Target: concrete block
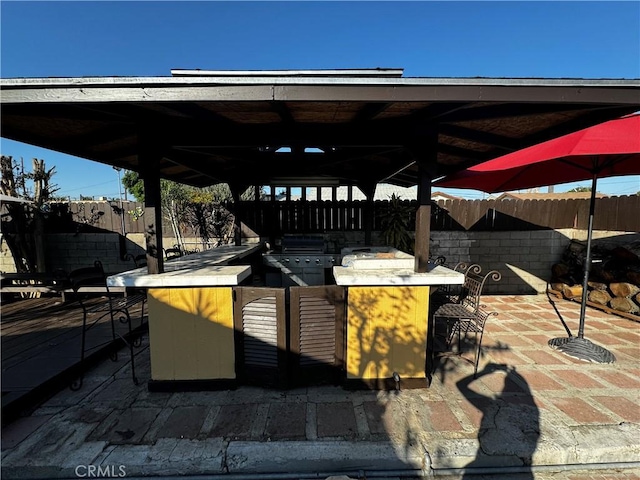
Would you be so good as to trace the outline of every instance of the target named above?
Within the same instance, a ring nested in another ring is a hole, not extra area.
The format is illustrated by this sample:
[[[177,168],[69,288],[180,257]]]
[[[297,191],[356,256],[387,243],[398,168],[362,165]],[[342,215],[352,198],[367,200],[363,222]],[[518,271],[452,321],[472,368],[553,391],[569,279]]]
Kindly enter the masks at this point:
[[[479,242],[478,240],[474,239],[460,239],[459,242],[459,246],[461,247],[465,247],[469,248],[474,246],[478,244]]]
[[[525,247],[539,246],[541,243],[541,239],[526,238],[528,239],[523,239],[519,241],[519,244]]]
[[[101,247],[99,248],[95,248],[92,252],[93,256],[97,258],[101,259],[104,261],[108,261],[113,255],[111,254],[113,253],[108,251]]]
[[[475,240],[479,241],[486,240],[491,238],[493,234],[493,232],[468,232],[467,235],[467,239],[471,240]]]
[[[493,255],[496,251],[497,246],[493,247],[482,245],[484,246],[476,247],[470,249],[469,253],[472,259],[475,260],[481,256],[485,256],[485,257]]]
[[[627,462],[636,461],[640,456],[640,424],[622,423],[615,428],[615,434],[611,434],[612,425],[582,425],[571,428],[576,444],[573,450],[575,457],[570,459],[572,463],[582,464],[614,462]]]
[[[227,466],[230,473],[287,472],[314,472],[357,471],[364,469],[371,470],[389,470],[422,469],[425,465],[425,456],[421,446],[407,448],[381,442],[356,442],[338,441],[326,442],[307,441],[303,442],[231,442],[227,449]]]
[[[484,240],[475,244],[481,247],[497,247],[501,245],[501,240],[495,239],[487,239],[489,240]]]
[[[538,231],[531,231],[530,234],[530,238],[537,239],[550,239],[554,236],[554,231],[550,230],[540,230]]]
[[[117,255],[117,252],[119,252],[119,245],[110,243],[104,243],[102,244],[98,244],[97,248],[105,251],[109,253],[109,255]]]
[[[424,441],[425,445],[428,445],[428,452],[431,463],[431,467],[435,470],[449,468],[464,468],[475,460],[480,447],[477,438],[461,438],[447,439],[443,438],[439,435],[434,434],[432,435],[426,435]]]

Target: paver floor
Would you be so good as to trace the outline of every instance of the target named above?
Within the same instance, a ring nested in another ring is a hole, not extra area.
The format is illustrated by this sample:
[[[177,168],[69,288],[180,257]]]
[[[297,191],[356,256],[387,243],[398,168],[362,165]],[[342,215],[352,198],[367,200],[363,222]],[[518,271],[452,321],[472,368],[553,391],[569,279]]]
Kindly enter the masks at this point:
[[[431,388],[395,391],[347,391],[331,385],[281,391],[250,387],[210,392],[172,393],[148,392],[144,381],[150,378],[149,351],[146,342],[137,352],[136,368],[142,385],[133,385],[125,355],[116,362],[106,360],[89,373],[81,392],[63,390],[2,431],[2,478],[48,478],[75,477],[78,466],[124,467],[128,476],[232,473],[362,471],[379,469],[457,473],[457,468],[475,472],[487,467],[514,468],[511,478],[534,478],[547,479],[637,478],[640,455],[640,323],[588,308],[585,337],[600,335],[601,343],[618,358],[615,364],[596,364],[575,360],[546,346],[550,338],[567,336],[556,310],[574,333],[577,329],[578,304],[557,300],[554,305],[544,296],[485,297],[483,302],[500,313],[487,324],[478,375],[474,380],[469,350],[461,356],[441,352]],[[562,472],[560,466],[611,463],[609,470]],[[557,471],[528,471],[530,467],[557,465]]]

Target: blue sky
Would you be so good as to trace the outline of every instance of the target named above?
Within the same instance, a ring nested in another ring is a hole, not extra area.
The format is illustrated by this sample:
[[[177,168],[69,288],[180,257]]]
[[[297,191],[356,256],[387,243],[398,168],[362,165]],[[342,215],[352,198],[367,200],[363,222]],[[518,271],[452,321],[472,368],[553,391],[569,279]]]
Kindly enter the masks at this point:
[[[404,76],[454,77],[635,78],[640,78],[640,2],[308,2],[17,2],[1,1],[1,77],[170,76],[171,68],[229,70],[364,68],[384,67],[405,68]],[[1,153],[30,161],[32,157],[44,158],[48,166],[56,166],[55,182],[60,188],[59,194],[74,197],[85,195],[118,197],[118,174],[110,167],[2,139]],[[600,180],[598,190],[610,194],[631,194],[640,190],[640,177],[622,177]],[[555,191],[564,191],[576,185],[557,186]],[[471,198],[482,194],[460,191]]]

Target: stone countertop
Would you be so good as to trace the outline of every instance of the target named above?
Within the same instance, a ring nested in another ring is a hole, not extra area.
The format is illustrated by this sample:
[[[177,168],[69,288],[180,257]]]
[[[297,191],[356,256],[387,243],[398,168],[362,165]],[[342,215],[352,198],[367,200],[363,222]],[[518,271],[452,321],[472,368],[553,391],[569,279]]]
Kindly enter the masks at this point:
[[[106,281],[109,286],[154,288],[159,287],[193,287],[237,285],[251,274],[251,267],[247,265],[227,265],[233,261],[243,258],[261,249],[262,243],[238,246],[224,246],[188,255],[164,262],[164,273],[156,274],[149,274],[146,267],[136,269],[109,276]]]
[[[418,273],[408,268],[381,268],[373,269],[371,268],[361,269],[351,266],[334,266],[333,271],[334,276],[337,285],[344,286],[418,286],[441,285],[461,285],[464,281],[464,275],[460,273],[440,265],[431,265],[428,272],[422,273]]]

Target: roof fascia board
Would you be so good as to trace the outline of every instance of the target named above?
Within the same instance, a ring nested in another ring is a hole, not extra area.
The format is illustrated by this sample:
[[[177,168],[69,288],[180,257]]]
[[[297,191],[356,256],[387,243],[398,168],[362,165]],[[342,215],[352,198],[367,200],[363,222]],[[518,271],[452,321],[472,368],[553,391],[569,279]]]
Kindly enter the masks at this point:
[[[535,102],[566,103],[621,104],[640,105],[640,82],[627,88],[571,86],[521,86],[441,85],[437,86],[419,85],[372,85],[368,84],[327,86],[313,85],[231,85],[225,86],[197,85],[138,85],[124,84],[111,86],[90,84],[63,87],[26,85],[2,86],[1,104],[35,103],[136,102],[164,102],[289,101],[401,102],[432,102],[436,101],[471,102],[515,102],[528,103]]]

